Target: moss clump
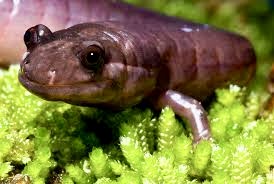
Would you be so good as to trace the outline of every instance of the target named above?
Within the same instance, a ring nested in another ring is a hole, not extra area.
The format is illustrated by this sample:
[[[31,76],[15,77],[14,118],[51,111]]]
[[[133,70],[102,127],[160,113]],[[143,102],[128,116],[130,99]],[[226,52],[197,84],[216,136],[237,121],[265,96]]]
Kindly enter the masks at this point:
[[[259,113],[258,104],[249,96],[260,95],[256,92],[250,93],[236,86],[231,86],[227,89],[219,89],[216,93],[217,98],[211,105],[209,109],[209,116],[212,128],[213,140],[201,142],[197,145],[192,145],[192,140],[189,136],[190,132],[183,127],[183,122],[179,122],[170,108],[164,108],[158,118],[149,109],[143,110],[137,108],[127,109],[119,113],[115,113],[92,108],[74,106],[59,102],[47,102],[32,95],[20,86],[16,80],[18,65],[2,73],[0,78],[2,107],[0,112],[1,124],[0,134],[2,139],[0,173],[1,181],[9,181],[11,176],[18,174],[28,175],[33,183],[57,182],[62,183],[182,183],[220,183],[224,182],[233,183],[248,183],[261,180],[266,183],[272,181],[270,168],[274,164],[273,131],[274,114],[257,119],[254,115]]]

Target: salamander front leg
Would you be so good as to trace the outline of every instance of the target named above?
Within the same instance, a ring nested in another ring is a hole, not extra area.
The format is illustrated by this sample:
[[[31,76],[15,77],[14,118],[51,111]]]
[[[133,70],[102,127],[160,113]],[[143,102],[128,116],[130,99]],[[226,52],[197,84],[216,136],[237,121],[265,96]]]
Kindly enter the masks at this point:
[[[187,119],[190,125],[193,135],[195,144],[196,143],[198,142],[202,139],[209,139],[211,136],[210,130],[207,117],[207,114],[201,104],[201,103],[194,99],[188,96],[182,94],[178,92],[172,90],[168,90],[159,97],[155,102],[156,108],[163,108],[167,106],[171,107],[176,114]]]

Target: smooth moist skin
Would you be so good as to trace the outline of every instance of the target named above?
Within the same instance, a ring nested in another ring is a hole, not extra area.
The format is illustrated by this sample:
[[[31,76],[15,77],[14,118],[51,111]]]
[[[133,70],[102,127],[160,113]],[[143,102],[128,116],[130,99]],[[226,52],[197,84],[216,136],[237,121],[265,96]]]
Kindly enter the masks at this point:
[[[22,36],[27,29],[32,26],[38,24],[44,24],[51,28],[52,31],[63,29],[80,23],[100,21],[111,20],[126,21],[142,23],[144,20],[152,22],[156,21],[169,23],[179,21],[175,18],[168,18],[165,16],[139,8],[133,6],[122,2],[118,0],[0,0],[0,24],[1,28],[0,35],[0,66],[8,65],[11,63],[18,63],[21,59],[22,54],[25,49],[25,47],[22,41]]]
[[[202,139],[209,139],[211,135],[206,113],[200,102],[213,93],[216,88],[225,86],[230,83],[241,85],[246,84],[254,74],[256,62],[254,51],[249,41],[238,35],[204,25],[179,20],[139,9],[132,9],[129,15],[134,14],[137,21],[128,21],[121,19],[121,21],[106,21],[81,24],[62,30],[54,32],[44,25],[40,24],[30,28],[26,32],[24,38],[27,51],[21,64],[19,79],[23,86],[33,93],[47,100],[62,101],[72,104],[94,106],[118,110],[133,106],[143,101],[149,103],[153,108],[158,109],[170,106],[176,114],[187,119],[192,130],[194,142],[197,142]],[[144,15],[151,15],[149,19],[145,20]]]

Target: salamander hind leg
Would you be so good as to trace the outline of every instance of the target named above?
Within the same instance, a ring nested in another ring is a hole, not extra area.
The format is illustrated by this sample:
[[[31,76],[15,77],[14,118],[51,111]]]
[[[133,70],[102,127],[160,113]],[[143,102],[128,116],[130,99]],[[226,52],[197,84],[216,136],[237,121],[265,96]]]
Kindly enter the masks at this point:
[[[211,134],[208,122],[207,115],[206,111],[205,111],[200,102],[190,97],[175,91],[171,90],[167,90],[167,91],[161,94],[153,103],[155,107],[155,108],[159,109],[168,106],[173,109],[174,112],[181,117],[186,119],[188,122],[191,128],[194,139],[194,142],[197,143],[201,140],[203,139],[207,139],[211,138]]]

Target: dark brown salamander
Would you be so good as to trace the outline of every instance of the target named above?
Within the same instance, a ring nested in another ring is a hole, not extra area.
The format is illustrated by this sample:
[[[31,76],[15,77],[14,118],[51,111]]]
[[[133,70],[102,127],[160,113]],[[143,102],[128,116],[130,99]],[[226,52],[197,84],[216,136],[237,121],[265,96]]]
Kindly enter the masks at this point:
[[[256,62],[254,51],[250,43],[244,38],[238,35],[204,25],[193,23],[172,18],[139,9],[132,8],[127,19],[116,21],[107,21],[81,24],[52,33],[45,25],[38,25],[31,28],[26,31],[24,38],[28,51],[21,65],[19,80],[29,91],[47,100],[58,100],[73,104],[120,109],[130,107],[144,101],[149,102],[156,110],[169,105],[178,115],[187,119],[190,124],[195,142],[211,136],[206,113],[199,101],[203,100],[213,93],[216,88],[225,86],[230,83],[241,85],[246,84],[254,74]],[[128,16],[121,13],[121,16]]]

